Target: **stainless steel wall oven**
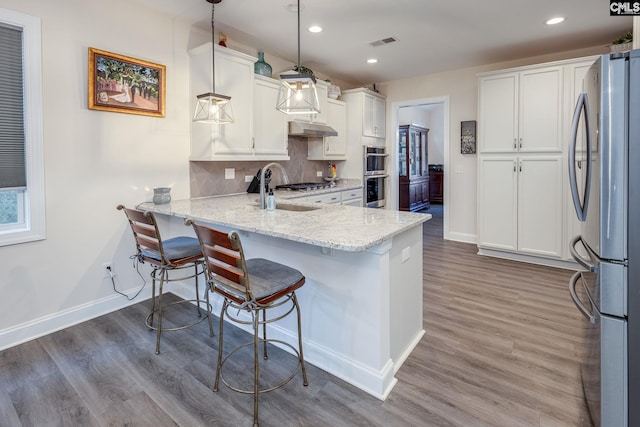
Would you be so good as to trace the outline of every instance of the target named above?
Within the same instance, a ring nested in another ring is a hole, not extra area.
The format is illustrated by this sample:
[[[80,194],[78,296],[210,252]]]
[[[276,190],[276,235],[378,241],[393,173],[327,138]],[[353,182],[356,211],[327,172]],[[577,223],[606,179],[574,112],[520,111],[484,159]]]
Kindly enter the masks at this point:
[[[376,146],[364,146],[364,193],[365,207],[380,208],[386,205],[385,199],[386,191],[386,187],[388,175],[386,169],[388,162],[388,154],[384,147]]]

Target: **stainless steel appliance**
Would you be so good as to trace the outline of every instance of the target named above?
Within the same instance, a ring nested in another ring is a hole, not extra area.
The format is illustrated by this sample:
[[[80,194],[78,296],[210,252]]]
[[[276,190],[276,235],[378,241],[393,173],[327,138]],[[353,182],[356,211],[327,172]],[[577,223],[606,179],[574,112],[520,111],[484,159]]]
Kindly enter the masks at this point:
[[[388,176],[386,169],[388,158],[385,147],[375,146],[368,146],[364,145],[364,198],[366,207],[380,208],[385,206],[386,183]]]
[[[300,191],[309,191],[321,189],[330,188],[332,183],[328,182],[314,182],[312,183],[297,183],[278,185],[274,188],[277,190]]]
[[[571,254],[586,270],[575,273],[570,282],[570,294],[575,304],[584,316],[585,344],[581,366],[583,389],[594,426],[613,427],[640,426],[640,69],[640,50],[600,56],[584,77],[584,91],[579,97],[573,122],[569,161],[571,190],[576,212],[581,224],[581,234],[572,240],[570,246]]]
[[[386,173],[386,167],[388,156],[384,147],[374,146],[364,146],[364,175],[382,175]]]

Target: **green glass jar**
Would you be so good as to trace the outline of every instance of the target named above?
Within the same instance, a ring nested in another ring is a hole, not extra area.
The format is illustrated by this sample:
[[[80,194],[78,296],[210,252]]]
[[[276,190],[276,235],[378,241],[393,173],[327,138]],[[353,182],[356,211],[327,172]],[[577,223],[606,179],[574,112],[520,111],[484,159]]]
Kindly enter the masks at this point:
[[[264,52],[258,52],[258,61],[255,62],[254,67],[254,73],[268,77],[272,77],[272,66],[265,62],[264,57]]]

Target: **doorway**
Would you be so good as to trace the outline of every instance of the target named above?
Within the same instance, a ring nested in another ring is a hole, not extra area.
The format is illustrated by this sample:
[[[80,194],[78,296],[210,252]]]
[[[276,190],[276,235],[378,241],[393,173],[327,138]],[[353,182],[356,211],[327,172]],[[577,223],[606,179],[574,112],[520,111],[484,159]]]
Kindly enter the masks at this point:
[[[428,165],[440,165],[443,172],[443,196],[441,205],[433,205],[435,210],[441,207],[443,223],[442,233],[444,239],[448,239],[449,233],[449,218],[448,211],[449,187],[448,183],[449,167],[449,97],[432,98],[394,102],[391,109],[392,114],[391,121],[394,131],[394,139],[391,152],[390,184],[393,196],[389,199],[395,210],[399,210],[399,195],[398,191],[399,179],[399,126],[405,124],[415,124],[429,129],[428,144]]]

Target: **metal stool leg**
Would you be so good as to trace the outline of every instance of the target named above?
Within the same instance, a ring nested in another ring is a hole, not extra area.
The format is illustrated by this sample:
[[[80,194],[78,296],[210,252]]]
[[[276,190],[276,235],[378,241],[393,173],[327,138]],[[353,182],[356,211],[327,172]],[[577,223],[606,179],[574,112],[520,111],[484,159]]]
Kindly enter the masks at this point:
[[[253,426],[258,427],[258,417],[259,383],[259,350],[258,352],[259,344],[259,310],[253,310],[252,313],[253,320],[254,338],[254,419]],[[266,341],[265,343],[265,349],[266,347]],[[265,356],[266,359],[266,353]]]
[[[223,303],[219,318],[220,318],[219,329],[219,340],[218,357],[216,371],[216,376],[214,385],[213,390],[215,392],[219,391],[219,382],[221,373],[222,363],[223,339],[224,314],[228,306],[228,301],[225,299]]]
[[[205,292],[205,296],[207,312],[208,321],[210,332],[210,336],[213,337],[214,335],[211,316],[211,310],[210,297],[209,295],[210,291],[208,287],[207,287]]]
[[[151,273],[152,283],[152,296],[151,300],[152,300],[150,316],[149,327],[152,328],[153,324],[155,310],[156,300],[156,273],[157,269],[155,268],[154,268]]]
[[[308,383],[304,361],[303,351],[302,344],[301,323],[300,308],[294,291],[292,294],[292,299],[296,308],[298,332],[299,352],[299,361],[300,361],[303,378],[303,385],[307,387]]]
[[[159,285],[158,306],[158,319],[157,330],[156,349],[155,353],[156,355],[160,354],[160,340],[162,329],[162,318],[163,314],[162,309],[163,285],[164,281],[168,278],[168,271],[165,269],[161,269],[161,277]]]
[[[195,274],[194,275],[195,282],[196,294],[197,309],[198,317],[202,316],[200,304],[199,284],[198,277],[200,273],[198,272],[198,268],[199,262],[195,262],[194,265]]]
[[[263,317],[263,353],[263,357],[265,360],[268,359],[267,346],[267,330],[266,325],[267,327],[266,309],[262,309]],[[257,316],[260,313],[256,313]]]

